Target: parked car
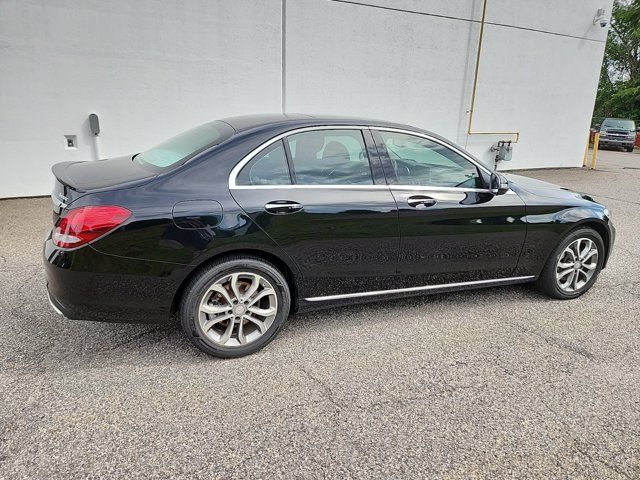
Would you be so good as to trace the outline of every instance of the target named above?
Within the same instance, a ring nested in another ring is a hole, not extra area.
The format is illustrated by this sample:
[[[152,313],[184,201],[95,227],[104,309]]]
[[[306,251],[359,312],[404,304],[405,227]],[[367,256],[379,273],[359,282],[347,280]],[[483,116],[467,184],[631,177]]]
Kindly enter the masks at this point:
[[[635,122],[629,119],[606,118],[599,127],[599,147],[616,147],[625,149],[628,152],[632,152],[635,145],[637,132]]]
[[[517,175],[497,173],[454,144],[428,131],[383,121],[298,115],[264,115],[229,118],[201,125],[139,154],[98,161],[56,163],[54,167],[53,228],[44,245],[47,286],[53,308],[68,318],[124,322],[165,322],[177,315],[189,340],[204,352],[221,357],[235,357],[255,352],[274,338],[292,312],[405,296],[530,282],[555,299],[574,299],[591,288],[610,255],[616,234],[607,209],[586,195]]]

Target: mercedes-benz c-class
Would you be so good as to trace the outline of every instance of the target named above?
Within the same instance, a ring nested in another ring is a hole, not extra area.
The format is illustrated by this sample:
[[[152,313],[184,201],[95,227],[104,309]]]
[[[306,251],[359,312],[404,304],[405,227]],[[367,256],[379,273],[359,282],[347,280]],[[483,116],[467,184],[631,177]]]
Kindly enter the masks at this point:
[[[585,293],[594,283],[610,256],[615,234],[608,210],[589,196],[529,178],[493,171],[461,148],[433,133],[405,125],[370,120],[302,115],[259,115],[228,118],[198,126],[141,153],[98,161],[58,163],[54,166],[53,227],[43,247],[49,300],[56,311],[69,318],[121,322],[165,322],[177,317],[188,339],[201,350],[219,357],[236,357],[256,352],[274,338],[292,312],[412,295],[524,283],[531,283],[554,299],[573,299]]]

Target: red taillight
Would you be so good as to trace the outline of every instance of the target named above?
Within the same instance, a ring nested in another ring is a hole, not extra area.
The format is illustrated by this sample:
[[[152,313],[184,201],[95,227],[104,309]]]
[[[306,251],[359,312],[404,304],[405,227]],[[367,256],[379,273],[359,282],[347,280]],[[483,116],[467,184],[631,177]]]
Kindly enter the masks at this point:
[[[70,210],[67,215],[60,219],[52,234],[52,239],[55,245],[64,248],[70,248],[80,246],[89,242],[113,230],[125,221],[131,216],[131,212],[125,208],[117,206],[87,206]]]

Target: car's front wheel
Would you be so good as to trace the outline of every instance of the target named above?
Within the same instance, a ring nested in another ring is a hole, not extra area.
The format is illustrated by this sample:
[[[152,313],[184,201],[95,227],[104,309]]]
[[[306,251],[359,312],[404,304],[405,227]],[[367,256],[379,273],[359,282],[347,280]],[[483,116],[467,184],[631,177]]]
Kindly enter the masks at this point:
[[[552,252],[536,284],[539,290],[554,298],[561,299],[570,299],[578,297],[585,293],[595,282],[603,266],[605,249],[601,235],[591,228],[581,228],[569,233]]]
[[[210,355],[227,358],[244,356],[256,352],[272,340],[279,331],[288,316],[291,302],[289,287],[283,274],[273,265],[259,258],[244,256],[237,256],[224,259],[208,266],[191,280],[183,294],[179,311],[184,332],[191,342],[197,347]]]

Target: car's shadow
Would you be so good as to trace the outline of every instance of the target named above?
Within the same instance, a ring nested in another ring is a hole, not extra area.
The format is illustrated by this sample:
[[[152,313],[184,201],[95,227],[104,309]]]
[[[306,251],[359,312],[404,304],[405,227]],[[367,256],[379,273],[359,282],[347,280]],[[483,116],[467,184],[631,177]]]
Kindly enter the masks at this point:
[[[10,369],[26,370],[54,368],[59,365],[79,369],[128,364],[164,364],[171,362],[218,361],[199,351],[184,336],[178,322],[174,320],[166,324],[152,325],[82,321],[63,319],[51,311],[44,295],[38,294],[29,301],[25,300],[22,310],[18,311],[3,325],[4,335],[9,339],[0,355],[0,360]],[[482,306],[483,318],[490,312],[521,302],[545,303],[551,300],[525,285],[426,295],[346,306],[292,315],[277,339],[259,354],[273,355],[286,354],[288,343],[301,343],[300,338],[311,335],[330,335],[349,323],[363,329],[386,323],[397,324],[398,315],[414,316],[422,315],[432,307],[457,311],[469,315],[469,306]],[[432,320],[425,314],[425,323]]]
[[[8,356],[9,368],[43,367],[54,364],[65,364],[79,368],[89,368],[114,364],[161,364],[169,362],[218,361],[194,348],[183,334],[177,321],[155,325],[82,321],[63,319],[47,309],[45,322],[31,322],[32,316],[27,311],[25,317],[19,318],[16,327],[19,353]],[[277,355],[279,349],[287,349],[287,342],[302,336],[331,334],[335,329],[344,328],[345,322],[357,323],[359,329],[386,323],[397,324],[398,311],[408,315],[445,304],[448,309],[468,311],[469,306],[482,306],[483,311],[490,312],[505,308],[524,300],[545,303],[551,300],[526,285],[428,295],[374,302],[322,310],[292,315],[277,339],[264,350]],[[46,298],[41,298],[39,309],[46,303]]]

